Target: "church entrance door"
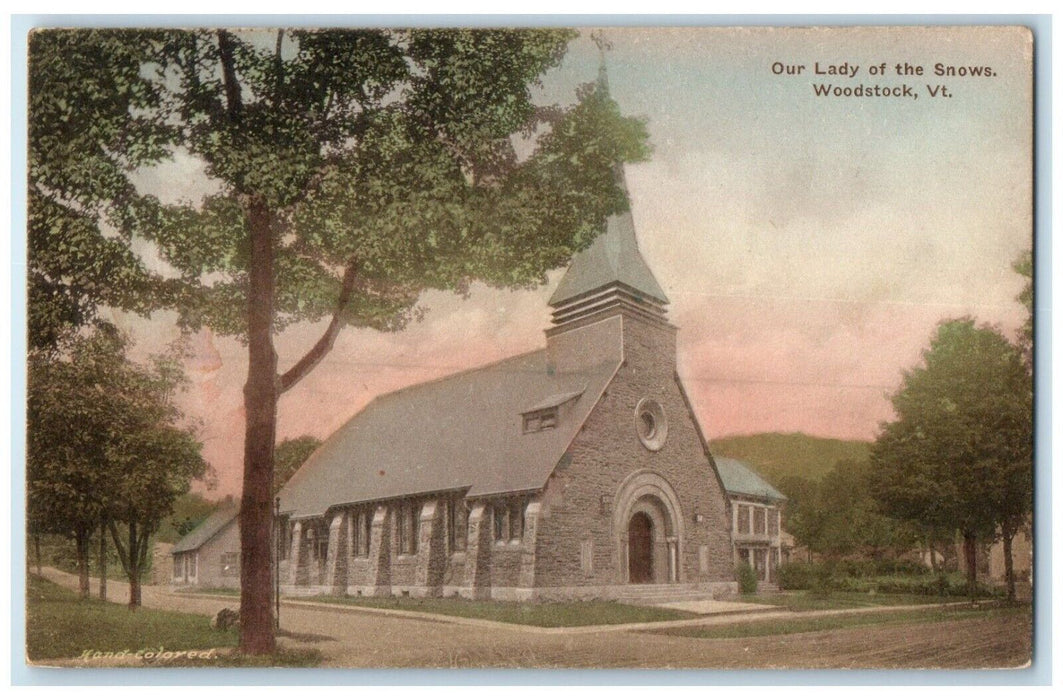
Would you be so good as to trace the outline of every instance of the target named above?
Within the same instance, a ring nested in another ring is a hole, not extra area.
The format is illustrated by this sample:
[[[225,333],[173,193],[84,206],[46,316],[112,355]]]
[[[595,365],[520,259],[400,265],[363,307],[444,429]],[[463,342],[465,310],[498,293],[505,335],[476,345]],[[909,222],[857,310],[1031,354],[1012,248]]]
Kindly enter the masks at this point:
[[[651,583],[653,579],[653,526],[650,518],[646,513],[639,512],[634,514],[629,523],[628,533],[629,579],[630,583]]]

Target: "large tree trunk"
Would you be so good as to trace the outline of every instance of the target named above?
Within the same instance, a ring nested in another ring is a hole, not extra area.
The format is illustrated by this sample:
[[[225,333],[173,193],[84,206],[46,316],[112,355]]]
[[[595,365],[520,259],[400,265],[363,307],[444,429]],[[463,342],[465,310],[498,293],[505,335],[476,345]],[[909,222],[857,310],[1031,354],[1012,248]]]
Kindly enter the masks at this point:
[[[240,516],[241,562],[240,650],[247,654],[272,654],[275,649],[274,623],[272,618],[271,545],[272,519],[271,499],[278,397],[277,358],[273,344],[272,331],[274,300],[274,243],[270,212],[263,201],[255,198],[247,208],[251,245],[248,314],[249,367],[244,393],[246,422],[245,427],[244,474]]]
[[[128,607],[134,610],[138,609],[142,603],[140,575],[138,570],[134,569],[129,572],[128,578],[130,589],[130,593]]]
[[[977,559],[977,541],[975,535],[971,533],[964,533],[964,550],[967,574],[968,594],[970,599],[973,600],[977,597],[977,571],[976,567]]]
[[[1010,602],[1015,602],[1016,598],[1015,578],[1014,575],[1012,542],[1016,532],[1010,528],[1003,529],[1003,545],[1005,572],[1007,591],[1007,597]]]
[[[86,600],[90,595],[89,566],[88,560],[89,546],[89,529],[81,527],[75,533],[75,539],[77,566],[79,577],[79,597]]]
[[[101,600],[107,601],[107,582],[106,549],[106,524],[104,520],[101,520],[100,529],[99,558],[99,596]]]
[[[40,532],[35,532],[33,536],[34,538],[34,542],[36,566],[36,571],[38,576],[42,576],[42,564],[40,542]]]

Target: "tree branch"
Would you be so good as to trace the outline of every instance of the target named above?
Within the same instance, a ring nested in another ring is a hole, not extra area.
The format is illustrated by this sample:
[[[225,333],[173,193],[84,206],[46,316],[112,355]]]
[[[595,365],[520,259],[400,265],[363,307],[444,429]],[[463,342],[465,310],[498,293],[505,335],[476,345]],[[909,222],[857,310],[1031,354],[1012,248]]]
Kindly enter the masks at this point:
[[[341,290],[333,316],[325,332],[310,350],[292,367],[279,377],[279,393],[283,393],[290,389],[309,373],[313,368],[317,366],[333,347],[336,338],[342,325],[342,315],[348,304],[354,289],[358,270],[358,266],[353,260],[345,269]]]
[[[277,107],[283,86],[284,67],[282,57],[282,45],[284,34],[284,29],[282,28],[277,31],[274,60],[276,74],[275,79],[275,93],[273,103],[275,108]]]
[[[115,525],[115,521],[111,520],[108,523],[108,528],[110,531],[118,553],[120,560],[127,575],[130,573],[130,564],[128,556],[119,536]]]
[[[217,34],[218,38],[220,59],[222,67],[227,103],[228,116],[231,122],[239,121],[242,107],[240,86],[236,76],[234,53],[235,44],[231,34],[225,30],[218,30]]]

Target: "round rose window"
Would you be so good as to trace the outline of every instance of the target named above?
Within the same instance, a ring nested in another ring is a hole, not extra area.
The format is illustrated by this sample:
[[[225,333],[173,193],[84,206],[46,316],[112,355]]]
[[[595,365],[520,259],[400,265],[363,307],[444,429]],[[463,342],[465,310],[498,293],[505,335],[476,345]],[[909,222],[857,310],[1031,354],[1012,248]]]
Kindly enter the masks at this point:
[[[667,422],[662,407],[657,401],[650,399],[642,399],[637,405],[635,413],[637,430],[640,440],[645,447],[653,451],[659,450],[663,445],[667,436]]]

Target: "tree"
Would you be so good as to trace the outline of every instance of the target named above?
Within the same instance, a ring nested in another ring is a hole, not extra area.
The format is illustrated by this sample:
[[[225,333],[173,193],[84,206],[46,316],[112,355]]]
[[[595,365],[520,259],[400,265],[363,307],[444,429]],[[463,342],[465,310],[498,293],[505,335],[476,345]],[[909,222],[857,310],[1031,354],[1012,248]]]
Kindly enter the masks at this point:
[[[822,509],[824,522],[820,538],[821,551],[829,556],[840,557],[854,554],[873,559],[879,559],[887,554],[901,552],[910,548],[915,539],[911,528],[905,523],[881,513],[871,491],[871,465],[864,461],[842,460],[818,483],[819,491],[818,507]]]
[[[322,443],[320,439],[307,435],[295,438],[287,439],[278,444],[275,454],[275,463],[273,492],[275,496],[280,490],[309,457]]]
[[[782,515],[782,527],[795,538],[795,542],[806,547],[810,563],[815,552],[821,551],[823,540],[822,534],[825,526],[825,511],[820,505],[820,490],[816,481],[795,475],[789,475],[778,478],[779,489],[788,497]]]
[[[867,461],[841,460],[818,481],[796,476],[783,477],[778,483],[788,498],[784,512],[784,529],[794,536],[796,542],[808,548],[810,556],[815,553],[831,558],[855,555],[877,559],[888,553],[903,551],[913,543],[915,537],[908,525],[881,513],[871,491],[871,467]]]
[[[946,528],[962,533],[970,593],[976,591],[976,540],[995,537],[999,529],[1014,527],[1017,517],[1028,514],[1032,498],[1032,385],[1019,351],[993,327],[975,325],[974,319],[964,318],[940,323],[921,364],[905,372],[901,388],[891,398],[897,419],[883,425],[872,451],[872,487],[885,512],[899,518],[917,521],[932,529]]]
[[[103,94],[148,76],[151,84],[129,114],[145,120],[145,133],[116,144],[119,152],[136,152],[140,143],[185,151],[200,159],[215,189],[199,203],[167,207],[150,197],[124,195],[116,206],[123,231],[149,239],[176,273],[175,287],[157,305],[174,304],[186,326],[204,325],[246,341],[249,350],[245,403],[244,477],[241,507],[241,650],[266,654],[274,649],[270,548],[277,401],[325,357],[345,325],[396,331],[417,314],[416,300],[426,288],[464,292],[474,279],[505,288],[542,284],[547,270],[562,266],[573,252],[589,244],[607,216],[628,206],[612,172],[617,163],[645,157],[645,128],[640,121],[622,118],[603,83],[581,89],[574,107],[536,106],[529,87],[560,62],[574,33],[566,30],[342,30],[241,33],[219,30],[137,34],[124,45],[134,56],[102,54],[93,69],[111,78],[115,59],[126,82],[101,84]],[[280,372],[273,337],[291,323],[328,319],[323,335],[302,357]],[[85,41],[126,42],[128,34],[99,32]],[[56,40],[47,50],[62,53],[68,47]],[[128,67],[140,57],[135,77]]]
[[[135,608],[141,604],[141,578],[150,560],[150,541],[164,519],[172,513],[175,500],[189,490],[192,481],[205,476],[207,465],[200,453],[201,447],[192,430],[179,426],[183,416],[172,402],[172,395],[184,378],[172,357],[158,360],[151,372],[127,362],[119,375],[109,377],[112,387],[122,394],[112,413],[107,452],[113,485],[109,492],[108,526],[130,585],[129,607]],[[124,541],[118,527],[120,522],[126,531]]]
[[[154,367],[139,366],[125,358],[126,340],[111,328],[103,326],[92,334],[66,342],[66,354],[31,353],[29,399],[28,508],[35,521],[46,523],[57,532],[74,536],[82,596],[88,596],[88,551],[91,534],[97,527],[109,529],[130,582],[130,607],[140,605],[139,582],[148,557],[148,540],[178,495],[187,491],[192,479],[202,477],[207,469],[192,431],[178,425],[182,417],[170,399],[181,378],[174,358],[159,358]],[[124,543],[116,530],[119,522],[128,528],[128,538]]]

